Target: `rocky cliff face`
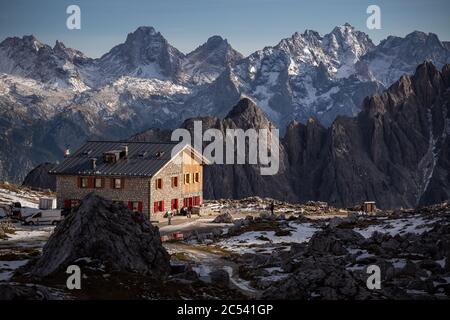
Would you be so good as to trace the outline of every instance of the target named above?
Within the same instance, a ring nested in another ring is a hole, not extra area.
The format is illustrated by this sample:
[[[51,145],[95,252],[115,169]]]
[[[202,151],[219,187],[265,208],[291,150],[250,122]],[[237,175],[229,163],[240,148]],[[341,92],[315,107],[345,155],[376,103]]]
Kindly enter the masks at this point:
[[[301,200],[311,199],[324,200],[339,206],[347,206],[354,205],[366,200],[375,200],[380,207],[388,208],[397,207],[413,207],[418,205],[439,202],[449,198],[450,194],[450,186],[448,177],[449,109],[450,96],[448,91],[450,71],[449,65],[444,66],[441,73],[430,62],[419,66],[412,77],[404,76],[381,95],[376,95],[365,100],[363,106],[363,111],[355,118],[339,117],[327,130],[311,120],[306,125],[293,123],[288,127],[285,140],[285,146],[289,157],[292,170],[292,187]]]
[[[381,94],[366,98],[363,104],[363,109],[356,118],[338,117],[328,129],[312,117],[304,124],[294,121],[289,124],[280,146],[280,168],[278,174],[273,176],[261,176],[258,165],[211,165],[205,167],[204,186],[205,198],[241,198],[254,195],[265,196],[291,201],[319,200],[328,202],[336,206],[353,206],[372,199],[382,208],[414,207],[427,204],[442,202],[450,197],[449,163],[450,97],[450,65],[445,65],[440,72],[432,63],[424,63],[418,67],[413,77],[403,76],[387,90]],[[224,133],[229,128],[253,129],[274,128],[273,124],[259,107],[249,99],[242,99],[223,119],[212,117],[197,118],[186,120],[182,127],[193,130],[195,120],[202,120],[203,130],[214,128]],[[163,132],[150,130],[137,135],[135,139],[152,140],[156,137],[169,139],[170,131]]]

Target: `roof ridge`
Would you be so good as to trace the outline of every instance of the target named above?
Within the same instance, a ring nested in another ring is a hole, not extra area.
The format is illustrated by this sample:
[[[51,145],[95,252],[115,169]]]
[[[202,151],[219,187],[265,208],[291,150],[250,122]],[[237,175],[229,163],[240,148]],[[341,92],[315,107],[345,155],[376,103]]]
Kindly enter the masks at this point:
[[[167,141],[163,141],[159,142],[155,141],[137,141],[119,140],[87,140],[86,143],[93,143],[91,142],[98,143],[129,143],[148,144],[177,144],[180,142]]]

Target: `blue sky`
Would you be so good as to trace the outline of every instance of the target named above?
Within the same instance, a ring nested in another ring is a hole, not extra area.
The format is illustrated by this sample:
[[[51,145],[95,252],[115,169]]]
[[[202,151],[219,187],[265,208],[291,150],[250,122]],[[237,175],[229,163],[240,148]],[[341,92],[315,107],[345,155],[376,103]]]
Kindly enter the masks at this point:
[[[22,36],[26,34],[33,34],[43,42],[53,45],[57,38],[69,46],[80,50],[92,57],[100,56],[116,45],[124,41],[128,33],[143,25],[152,26],[163,34],[170,43],[185,53],[194,49],[212,35],[218,34],[228,39],[232,46],[246,55],[268,45],[273,45],[297,31],[302,32],[306,29],[316,30],[323,34],[331,31],[334,26],[348,22],[360,30],[368,33],[372,40],[376,43],[390,35],[403,36],[415,30],[437,33],[441,40],[450,40],[450,0],[386,0],[382,1],[368,0],[316,0],[312,1],[292,0],[131,0],[124,1],[102,0],[37,0],[0,0],[0,41],[9,36]],[[66,7],[72,3],[81,7],[82,30],[67,30],[66,25]],[[366,7],[372,3],[381,7],[382,30],[368,30],[366,26]]]

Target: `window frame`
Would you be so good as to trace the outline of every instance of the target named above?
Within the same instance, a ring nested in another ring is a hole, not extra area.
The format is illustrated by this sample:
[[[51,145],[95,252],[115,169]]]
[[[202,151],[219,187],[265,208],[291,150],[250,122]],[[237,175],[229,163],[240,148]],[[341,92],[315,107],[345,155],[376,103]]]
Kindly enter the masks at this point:
[[[122,179],[120,178],[112,178],[113,180],[113,189],[122,189]],[[117,181],[119,181],[119,183],[117,186]]]
[[[103,178],[99,177],[94,177],[94,188],[98,189],[103,188]],[[99,187],[98,185],[97,187],[97,181],[101,182],[100,183]]]
[[[89,188],[89,177],[80,177],[80,188],[85,189]],[[85,184],[83,183],[86,182]]]
[[[159,200],[161,201],[154,201],[154,214],[155,213],[163,212],[164,210],[164,200]],[[155,209],[156,207],[157,209],[156,211]]]
[[[156,190],[160,190],[163,189],[163,178],[157,178],[155,181],[155,188]]]

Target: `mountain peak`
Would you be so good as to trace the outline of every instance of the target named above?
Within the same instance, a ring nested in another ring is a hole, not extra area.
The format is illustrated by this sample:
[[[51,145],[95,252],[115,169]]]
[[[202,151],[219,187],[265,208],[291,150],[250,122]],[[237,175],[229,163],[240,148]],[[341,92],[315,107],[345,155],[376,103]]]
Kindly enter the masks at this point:
[[[242,97],[239,101],[228,114],[225,118],[231,120],[243,128],[248,127],[255,128],[268,127],[272,126],[272,125],[260,107],[256,105],[254,101],[247,97]]]
[[[65,43],[63,43],[58,40],[57,39],[53,48],[53,50],[65,50],[66,48],[67,47],[63,44]]]
[[[135,33],[148,34],[153,35],[157,33],[154,27],[150,26],[141,26],[137,28],[133,33]]]
[[[152,27],[150,26],[142,26],[137,28],[134,32],[128,34],[126,39],[126,43],[132,43],[138,45],[142,45],[150,42],[154,42],[156,40],[165,41],[164,37]]]
[[[41,48],[45,46],[46,45],[42,43],[33,35],[24,35],[22,38],[18,37],[10,37],[6,38],[3,42],[0,43],[0,46],[11,47],[24,47],[29,48],[35,51],[39,51]]]
[[[214,36],[209,37],[206,43],[209,47],[216,47],[224,42],[227,43],[227,40],[222,38],[222,37],[218,35],[214,35]]]
[[[331,33],[334,34],[343,34],[355,31],[357,31],[353,26],[348,23],[346,23],[343,25],[337,26],[333,29]]]

